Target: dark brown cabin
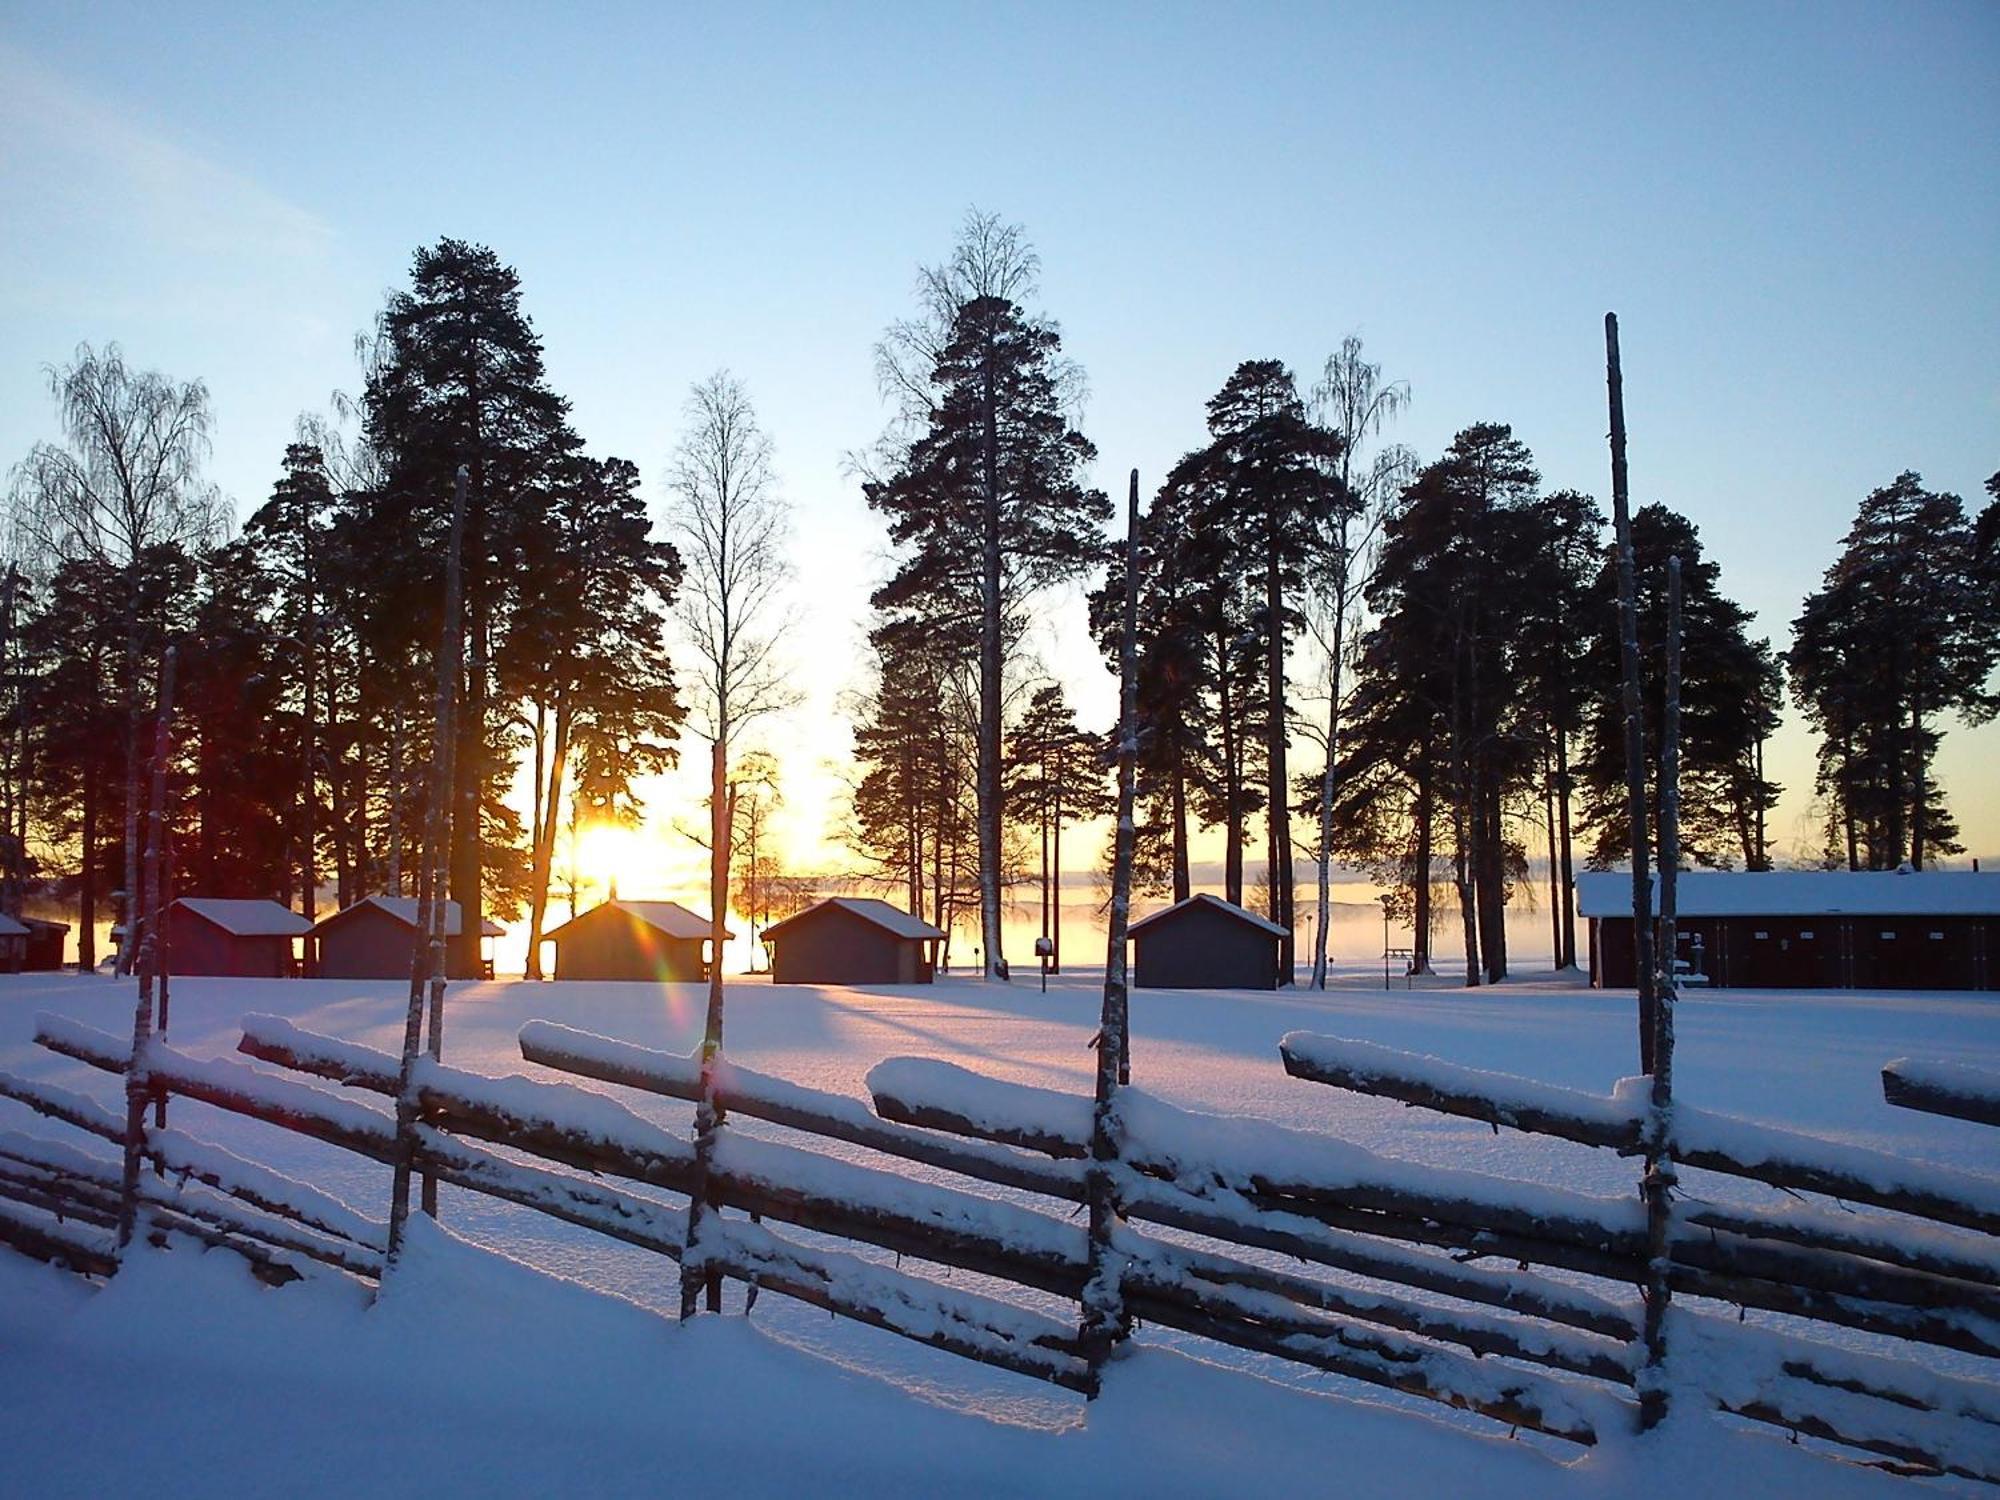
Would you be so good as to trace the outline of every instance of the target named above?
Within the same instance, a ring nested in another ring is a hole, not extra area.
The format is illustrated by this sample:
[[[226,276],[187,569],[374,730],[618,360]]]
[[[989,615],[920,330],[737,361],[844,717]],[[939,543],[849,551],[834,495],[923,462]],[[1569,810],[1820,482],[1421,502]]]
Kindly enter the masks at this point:
[[[309,971],[317,978],[407,979],[410,973],[418,907],[415,897],[370,896],[321,920],[311,930],[312,957]],[[446,937],[457,936],[462,920],[459,903],[446,902]],[[482,924],[482,940],[499,937],[505,930],[489,919]],[[490,953],[484,960],[484,971],[489,979],[492,973]]]
[[[554,976],[557,980],[622,980],[668,982],[704,980],[708,975],[708,945],[713,933],[710,920],[673,901],[611,899],[547,933],[545,940],[556,944]],[[725,941],[735,936],[725,930]]]
[[[312,931],[312,925],[302,916],[271,900],[182,897],[167,906],[164,923],[168,973],[183,975],[277,978],[295,974],[294,943]]]
[[[1807,988],[1992,990],[2000,983],[2000,875],[1975,872],[1905,870],[1897,871],[1682,872],[1677,879],[1677,972],[1681,984],[1742,989]],[[1626,988],[1636,985],[1630,874],[1604,872],[1577,876],[1578,911],[1589,921],[1590,978],[1597,988]],[[1656,878],[1652,911],[1659,906]]]
[[[762,937],[770,950],[772,983],[855,984],[914,984],[934,982],[937,946],[947,937],[942,930],[884,901],[871,898],[831,897],[767,929]]]
[[[1129,930],[1134,949],[1134,985],[1141,988],[1272,990],[1278,987],[1280,943],[1286,933],[1282,926],[1208,893],[1199,893],[1133,924]]]
[[[21,973],[26,966],[29,929],[24,923],[0,912],[0,973]]]
[[[27,928],[27,937],[24,968],[32,972],[52,972],[62,969],[69,924],[49,919],[22,916],[20,923]]]

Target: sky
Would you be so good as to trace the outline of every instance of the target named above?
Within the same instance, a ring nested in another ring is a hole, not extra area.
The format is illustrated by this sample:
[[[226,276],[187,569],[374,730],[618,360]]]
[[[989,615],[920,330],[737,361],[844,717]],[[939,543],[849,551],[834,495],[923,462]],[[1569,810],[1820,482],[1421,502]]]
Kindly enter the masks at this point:
[[[1119,498],[1135,466],[1144,492],[1202,436],[1203,403],[1243,358],[1278,357],[1308,380],[1349,332],[1413,398],[1391,435],[1429,459],[1473,421],[1510,422],[1550,486],[1608,496],[1601,316],[1620,313],[1635,504],[1659,500],[1692,517],[1731,591],[1781,649],[1863,496],[1907,468],[1977,504],[2000,457],[2000,8],[1992,4],[1446,5],[294,6],[4,3],[0,20],[0,466],[55,432],[44,372],[81,342],[119,341],[133,363],[208,382],[216,423],[211,473],[245,516],[268,494],[296,417],[359,385],[352,346],[421,246],[445,234],[487,243],[518,270],[550,372],[590,450],[638,462],[656,503],[690,383],[726,366],[749,386],[795,515],[793,656],[805,703],[764,736],[788,763],[783,833],[800,865],[838,865],[823,836],[849,756],[840,703],[864,682],[865,594],[887,571],[884,538],[846,462],[884,427],[871,350],[973,206],[1024,224],[1043,261],[1039,299],[1088,376],[1097,483]],[[1938,767],[1973,854],[2000,855],[2000,728],[1951,728]],[[1088,721],[1109,721],[1116,699],[1070,596],[1050,600],[1037,645]],[[1795,720],[1775,740],[1770,768],[1789,788],[1771,830],[1783,853],[1811,846],[1812,738]],[[698,791],[660,787],[642,852],[677,887],[701,856],[670,828]]]

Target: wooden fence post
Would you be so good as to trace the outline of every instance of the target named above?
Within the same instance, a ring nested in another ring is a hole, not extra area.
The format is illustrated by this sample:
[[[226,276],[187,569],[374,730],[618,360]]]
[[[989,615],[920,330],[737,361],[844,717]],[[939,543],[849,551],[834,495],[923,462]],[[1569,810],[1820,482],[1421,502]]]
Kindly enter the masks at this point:
[[[417,1115],[415,1068],[421,1045],[425,994],[428,981],[432,1009],[431,1056],[440,1055],[446,901],[442,867],[448,801],[451,794],[451,760],[455,694],[461,655],[461,561],[468,470],[462,464],[456,473],[446,572],[446,587],[437,668],[433,753],[418,871],[418,910],[397,1095],[397,1146],[387,1244],[388,1262],[393,1263],[400,1253],[408,1215]],[[436,1213],[435,1178],[426,1173],[423,1194],[425,1212]]]
[[[1632,868],[1635,979],[1638,998],[1641,1072],[1652,1073],[1651,1051],[1656,1027],[1651,889],[1648,875],[1646,793],[1633,551],[1628,485],[1622,375],[1616,314],[1606,313],[1605,326],[1622,690],[1625,765]]]
[[[1139,568],[1138,471],[1132,470],[1129,481],[1125,595],[1120,647],[1120,714],[1117,747],[1118,776],[1117,817],[1106,971],[1098,1043],[1088,1185],[1088,1235],[1089,1277],[1082,1293],[1081,1343],[1089,1371],[1089,1394],[1097,1394],[1103,1363],[1129,1328],[1122,1282],[1122,1267],[1113,1240],[1121,1216],[1113,1171],[1119,1159],[1121,1129],[1117,1109],[1117,1090],[1129,1082],[1129,993],[1127,963],[1130,898],[1135,840],[1134,806],[1137,739],[1135,642]]]
[[[1660,954],[1651,1055],[1651,1105],[1646,1122],[1645,1169],[1642,1188],[1647,1214],[1647,1271],[1644,1292],[1644,1361],[1638,1383],[1641,1430],[1654,1429],[1667,1415],[1665,1314],[1670,1300],[1672,1199],[1677,1180],[1672,1133],[1672,1080],[1677,943],[1677,875],[1679,859],[1679,757],[1682,632],[1681,562],[1677,556],[1668,559],[1668,606],[1665,701],[1662,723],[1659,814]]]
[[[121,1253],[129,1244],[135,1229],[139,1197],[139,1181],[145,1157],[146,1108],[154,1091],[143,1059],[152,1035],[158,958],[160,848],[164,824],[165,770],[171,747],[171,722],[177,650],[170,646],[163,657],[156,715],[145,859],[144,891],[136,915],[144,924],[139,957],[139,980],[131,1056],[126,1072],[126,1115],[123,1164],[116,1242]],[[134,918],[134,903],[127,901],[128,943]]]
[[[700,1054],[699,1089],[695,1122],[695,1164],[689,1201],[685,1249],[682,1257],[680,1318],[693,1318],[705,1287],[707,1310],[719,1314],[723,1300],[719,1272],[703,1266],[697,1244],[709,1215],[719,1213],[721,1205],[712,1195],[711,1179],[714,1151],[726,1115],[718,1096],[716,1074],[722,1044],[725,1000],[722,970],[728,886],[729,837],[733,821],[733,794],[727,779],[728,718],[726,712],[719,716],[711,748],[710,845],[711,953],[708,969],[707,1006]]]

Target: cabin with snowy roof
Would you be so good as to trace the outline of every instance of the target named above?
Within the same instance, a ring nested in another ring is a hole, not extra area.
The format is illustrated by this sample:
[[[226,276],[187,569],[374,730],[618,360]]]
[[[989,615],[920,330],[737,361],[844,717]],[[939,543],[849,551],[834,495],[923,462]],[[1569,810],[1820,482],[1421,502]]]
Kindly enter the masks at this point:
[[[24,969],[28,971],[54,972],[61,969],[64,961],[66,941],[71,925],[57,920],[24,916],[17,920],[27,929]]]
[[[280,979],[298,971],[293,944],[312,931],[312,923],[274,900],[182,897],[168,905],[163,921],[167,969],[171,974]]]
[[[772,983],[853,984],[909,984],[933,982],[938,948],[947,936],[942,930],[887,902],[874,898],[831,897],[766,929],[763,936],[770,953]]]
[[[414,897],[369,896],[321,920],[312,928],[310,972],[317,978],[408,978],[417,928],[418,902]],[[490,940],[504,934],[504,929],[489,919],[481,924],[483,973],[492,978]],[[445,923],[446,937],[456,937],[462,928],[459,903],[447,901]]]
[[[4,913],[0,913],[0,973],[19,973],[25,968],[29,930],[24,923]]]
[[[1198,893],[1132,925],[1128,931],[1134,948],[1133,983],[1138,988],[1227,989],[1275,990],[1279,984],[1280,945],[1287,932],[1282,926],[1208,893]]]
[[[1897,871],[1682,872],[1677,879],[1678,972],[1682,983],[1733,988],[2000,989],[2000,874],[1909,870]],[[1588,920],[1590,972],[1594,986],[1617,989],[1636,985],[1630,873],[1604,872],[1577,875],[1578,912]],[[1658,881],[1654,880],[1651,911],[1658,914]]]
[[[673,901],[613,899],[577,916],[546,934],[544,940],[555,944],[554,977],[559,980],[697,981],[708,978],[712,929],[711,920]],[[735,937],[725,929],[725,940]]]

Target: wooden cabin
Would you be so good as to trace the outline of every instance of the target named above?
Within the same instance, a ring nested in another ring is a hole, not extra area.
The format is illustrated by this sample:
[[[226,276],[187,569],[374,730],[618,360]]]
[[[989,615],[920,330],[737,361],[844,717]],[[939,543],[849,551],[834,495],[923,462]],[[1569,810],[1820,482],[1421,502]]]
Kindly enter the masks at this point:
[[[414,897],[370,896],[321,920],[311,929],[309,973],[318,978],[409,978],[419,905]],[[504,934],[504,929],[489,919],[482,923],[482,957],[485,976],[492,977],[490,940]],[[456,937],[461,929],[461,910],[457,902],[446,902],[445,936]]]
[[[167,945],[167,964],[170,974],[280,979],[299,971],[294,956],[294,941],[304,939],[314,928],[304,917],[273,900],[181,897],[166,907],[163,929]]]
[[[25,969],[26,964],[29,929],[26,924],[4,913],[0,913],[0,973],[19,973]]]
[[[23,969],[33,972],[54,972],[63,968],[69,924],[50,919],[23,916],[19,921],[28,931]]]
[[[1279,982],[1280,944],[1286,933],[1282,926],[1208,893],[1198,893],[1132,925],[1128,931],[1134,947],[1134,986],[1143,988],[1275,990]]]
[[[934,982],[937,949],[947,936],[942,930],[887,902],[872,898],[832,897],[766,929],[763,936],[771,955],[772,983],[855,984],[917,984]]]
[[[1682,983],[1729,988],[2000,989],[2000,874],[1906,869],[1895,871],[1682,872],[1677,879],[1677,955]],[[1623,988],[1636,985],[1630,873],[1602,872],[1575,877],[1579,914],[1588,920],[1590,972],[1594,987]],[[1653,885],[1652,911],[1658,912],[1657,876]]]
[[[554,979],[563,980],[699,981],[707,978],[712,927],[710,920],[673,901],[614,898],[568,921],[544,936],[555,945]],[[725,940],[735,937],[725,929]]]

